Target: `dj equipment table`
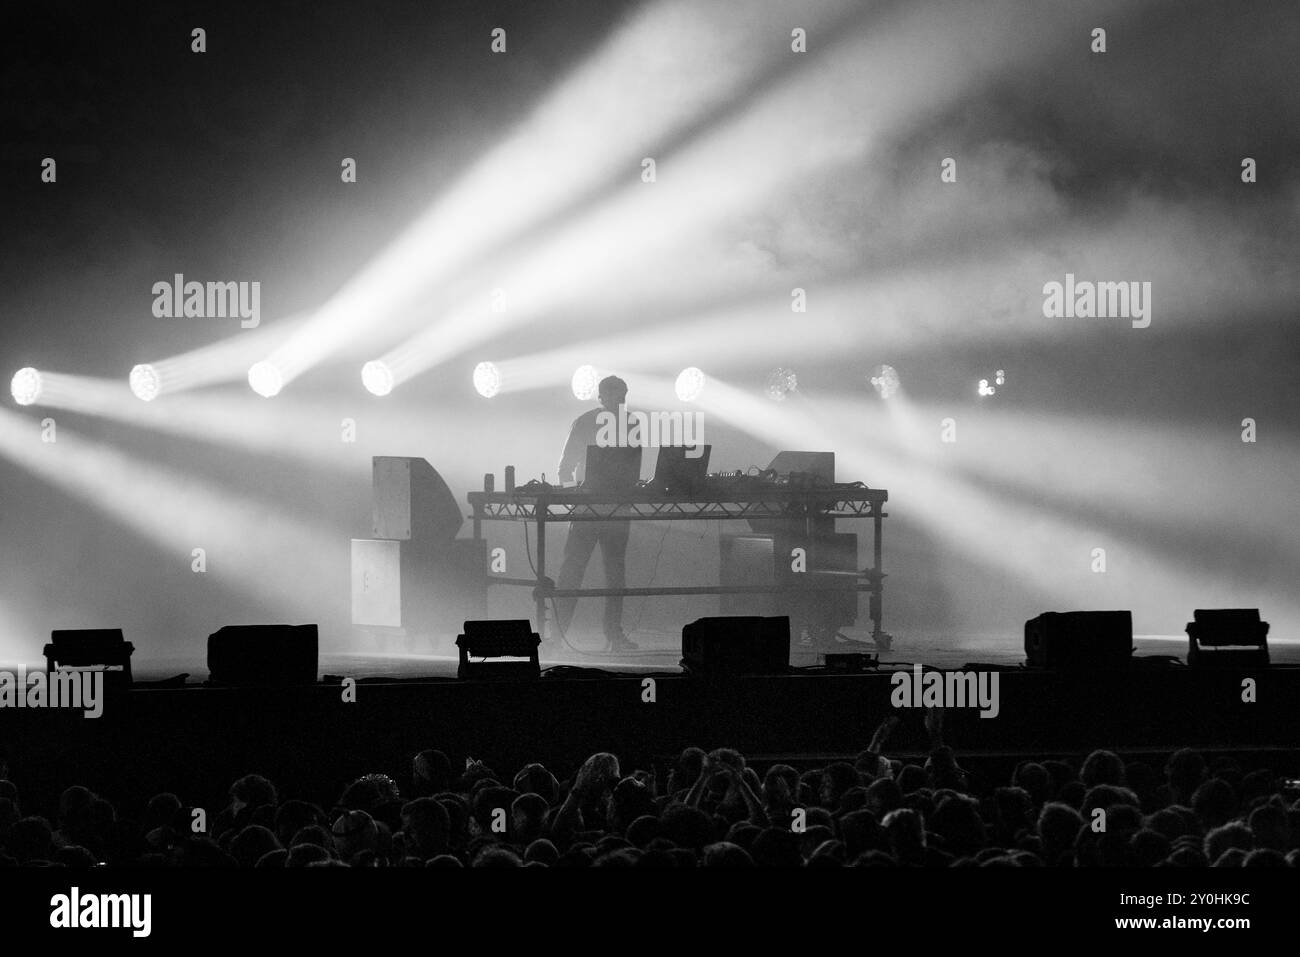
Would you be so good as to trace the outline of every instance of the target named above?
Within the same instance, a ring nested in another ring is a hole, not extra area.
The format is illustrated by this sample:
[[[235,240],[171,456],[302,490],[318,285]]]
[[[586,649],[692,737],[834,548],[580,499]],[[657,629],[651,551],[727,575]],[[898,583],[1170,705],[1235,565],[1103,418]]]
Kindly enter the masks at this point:
[[[886,648],[889,640],[881,628],[882,591],[882,528],[888,492],[856,485],[797,487],[786,485],[707,488],[689,497],[665,496],[646,486],[619,495],[578,489],[526,486],[511,491],[471,492],[467,497],[473,509],[473,536],[479,539],[484,521],[536,522],[537,536],[536,579],[489,577],[489,583],[533,586],[537,628],[545,635],[546,599],[557,597],[726,594],[759,594],[853,590],[868,593],[872,635],[878,647]],[[556,522],[663,521],[775,520],[812,540],[816,526],[835,518],[871,520],[873,537],[873,567],[852,572],[852,582],[827,584],[827,576],[810,576],[807,584],[712,585],[558,589],[546,574],[547,526]]]

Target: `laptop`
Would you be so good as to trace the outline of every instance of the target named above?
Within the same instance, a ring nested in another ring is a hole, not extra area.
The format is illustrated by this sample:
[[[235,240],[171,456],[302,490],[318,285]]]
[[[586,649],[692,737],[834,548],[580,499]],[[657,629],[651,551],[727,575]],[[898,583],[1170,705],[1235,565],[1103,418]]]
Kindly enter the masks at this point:
[[[635,490],[640,480],[643,449],[639,446],[612,446],[588,445],[582,486],[583,490],[607,493],[621,493]]]
[[[707,469],[712,446],[706,444],[694,446],[660,446],[654,476],[650,484],[652,489],[666,495],[690,495],[701,491],[706,487]]]

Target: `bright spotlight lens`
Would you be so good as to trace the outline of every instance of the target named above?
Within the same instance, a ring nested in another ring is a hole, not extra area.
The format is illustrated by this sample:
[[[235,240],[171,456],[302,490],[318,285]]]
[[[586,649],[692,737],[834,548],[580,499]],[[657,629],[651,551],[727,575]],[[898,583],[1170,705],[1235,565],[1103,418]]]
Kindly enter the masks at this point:
[[[133,367],[129,376],[130,389],[135,396],[143,401],[151,401],[158,396],[160,389],[160,378],[155,368],[148,364],[141,364]]]
[[[682,371],[676,379],[675,388],[676,394],[679,400],[685,402],[693,402],[698,398],[704,388],[705,375],[698,367],[688,367]]]
[[[20,405],[31,405],[39,399],[43,390],[43,381],[39,371],[31,367],[25,367],[14,374],[11,383],[11,393],[15,401]]]
[[[794,370],[782,367],[778,367],[769,373],[765,382],[765,394],[774,401],[784,401],[789,393],[796,391],[797,387],[797,376]]]
[[[279,369],[271,363],[266,361],[260,361],[251,367],[248,373],[248,380],[251,388],[258,394],[264,397],[272,397],[278,394],[283,386],[283,376]]]
[[[490,398],[498,394],[501,384],[501,378],[500,371],[494,363],[485,361],[478,364],[475,368],[473,374],[473,381],[475,389],[481,396]]]
[[[888,365],[879,365],[874,368],[869,379],[870,384],[881,398],[887,400],[896,395],[900,387],[900,379],[895,369]]]
[[[375,396],[384,396],[389,394],[394,386],[394,379],[391,371],[385,363],[379,360],[374,360],[366,363],[362,370],[362,379],[364,387]]]
[[[583,401],[589,401],[595,399],[598,393],[599,375],[595,367],[590,365],[582,365],[574,372],[571,382],[572,391],[576,398]]]

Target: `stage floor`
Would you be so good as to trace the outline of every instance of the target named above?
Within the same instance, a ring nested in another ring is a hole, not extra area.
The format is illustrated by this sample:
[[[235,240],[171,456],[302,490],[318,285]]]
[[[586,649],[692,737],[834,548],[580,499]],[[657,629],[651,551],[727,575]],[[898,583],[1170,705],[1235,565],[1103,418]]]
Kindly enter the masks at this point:
[[[410,639],[361,637],[352,651],[322,649],[319,657],[321,674],[373,679],[389,677],[398,680],[455,677],[458,661],[456,650],[449,640],[435,643]],[[908,667],[915,663],[943,669],[960,669],[969,664],[1013,667],[1024,662],[1023,640],[1019,637],[930,635],[894,638],[891,649],[878,654],[881,668]],[[628,673],[680,673],[680,635],[640,631],[635,635],[638,651],[617,655],[603,654],[599,638],[575,639],[563,647],[543,646],[541,660],[543,669],[562,666]],[[134,671],[138,681],[156,681],[187,674],[189,681],[204,681],[208,673],[203,657],[141,657],[138,651]],[[1187,636],[1136,635],[1134,655],[1186,657]],[[837,641],[832,649],[795,647],[790,662],[797,667],[823,665],[825,651],[876,653],[873,645],[863,640]],[[1300,664],[1300,641],[1269,641],[1271,660],[1277,664]]]

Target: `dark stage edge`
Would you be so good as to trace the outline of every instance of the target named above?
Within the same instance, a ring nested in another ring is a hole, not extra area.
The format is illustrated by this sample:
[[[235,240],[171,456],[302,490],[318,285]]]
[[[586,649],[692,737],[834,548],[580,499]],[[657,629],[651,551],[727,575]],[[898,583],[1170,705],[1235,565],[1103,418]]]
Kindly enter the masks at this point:
[[[736,747],[758,766],[777,761],[799,764],[851,756],[865,748],[874,728],[890,713],[904,718],[887,748],[892,756],[922,755],[927,747],[921,709],[894,709],[890,672],[847,675],[808,673],[711,681],[675,673],[676,650],[618,661],[603,673],[556,669],[537,681],[457,681],[454,659],[378,653],[322,655],[320,684],[285,688],[241,689],[188,685],[137,687],[106,702],[102,718],[87,720],[79,712],[0,709],[0,738],[12,775],[32,796],[48,802],[72,782],[111,796],[173,790],[189,799],[223,793],[233,779],[251,771],[265,774],[293,795],[327,801],[358,775],[379,771],[405,781],[415,752],[440,748],[456,762],[474,756],[508,778],[526,762],[541,761],[563,776],[595,751],[612,751],[627,768],[660,768],[685,746]],[[916,660],[952,670],[977,661],[999,669],[999,715],[982,719],[974,708],[947,712],[945,740],[970,761],[1011,763],[1018,757],[1082,755],[1096,748],[1151,755],[1191,746],[1205,751],[1260,752],[1274,771],[1300,777],[1300,665],[1286,664],[1288,645],[1276,648],[1274,666],[1249,672],[1192,670],[1144,656],[1124,671],[1072,675],[1022,669],[1022,654],[977,647],[950,649],[946,661],[898,642],[884,660],[907,664]],[[1180,654],[1182,646],[1169,641],[1141,641],[1136,651],[1145,656]],[[1242,702],[1242,678],[1257,681],[1256,702]],[[355,703],[344,701],[342,677],[356,679]],[[595,668],[598,659],[568,655],[563,663]],[[656,672],[653,702],[644,701],[646,675]],[[202,677],[198,662],[190,662],[192,680]],[[178,673],[171,661],[157,675]]]

